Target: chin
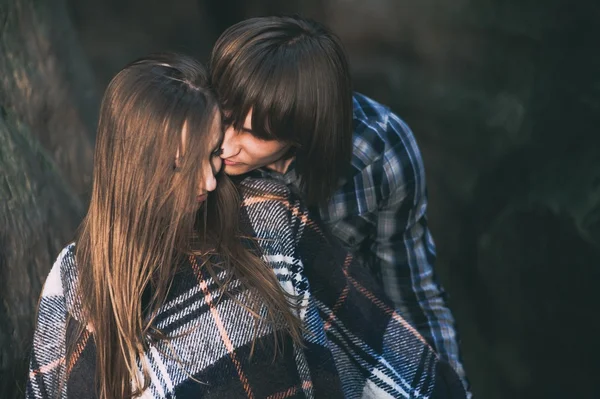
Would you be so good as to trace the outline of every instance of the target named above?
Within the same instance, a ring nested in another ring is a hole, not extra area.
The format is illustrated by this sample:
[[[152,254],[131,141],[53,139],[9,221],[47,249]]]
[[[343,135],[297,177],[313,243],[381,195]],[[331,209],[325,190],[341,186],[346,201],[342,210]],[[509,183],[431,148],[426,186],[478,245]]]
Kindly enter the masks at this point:
[[[227,175],[234,176],[243,174],[248,172],[251,170],[245,167],[238,167],[230,165],[225,165],[224,170]]]

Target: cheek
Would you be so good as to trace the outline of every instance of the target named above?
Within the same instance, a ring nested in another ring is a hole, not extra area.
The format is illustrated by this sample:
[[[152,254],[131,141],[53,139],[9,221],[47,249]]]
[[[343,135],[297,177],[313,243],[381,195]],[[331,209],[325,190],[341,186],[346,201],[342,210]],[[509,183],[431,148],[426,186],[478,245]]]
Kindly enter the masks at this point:
[[[265,141],[253,140],[253,142],[248,144],[245,149],[247,154],[257,163],[269,163],[277,159],[282,156],[286,149],[286,145],[276,141]]]

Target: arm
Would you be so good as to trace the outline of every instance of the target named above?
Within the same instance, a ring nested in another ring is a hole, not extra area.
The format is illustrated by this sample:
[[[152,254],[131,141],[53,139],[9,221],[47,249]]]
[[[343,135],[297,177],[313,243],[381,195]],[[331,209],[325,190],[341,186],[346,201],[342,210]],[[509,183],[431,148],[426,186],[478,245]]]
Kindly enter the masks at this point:
[[[66,321],[67,311],[61,276],[61,263],[70,248],[66,248],[59,256],[52,268],[44,285],[38,308],[37,323],[33,339],[28,378],[26,385],[26,398],[45,399],[66,397],[66,384],[60,380],[65,376],[65,351]]]
[[[391,113],[388,119],[387,129],[392,129],[391,135],[401,138],[393,148],[388,149],[384,156],[382,172],[388,190],[378,210],[376,233],[373,248],[375,268],[380,274],[384,290],[400,311],[417,329],[436,350],[442,359],[448,361],[467,385],[464,369],[460,361],[458,344],[452,315],[445,303],[445,292],[437,281],[434,269],[435,255],[435,246],[427,225],[426,213],[427,203],[425,176],[421,155],[410,129],[396,116]]]

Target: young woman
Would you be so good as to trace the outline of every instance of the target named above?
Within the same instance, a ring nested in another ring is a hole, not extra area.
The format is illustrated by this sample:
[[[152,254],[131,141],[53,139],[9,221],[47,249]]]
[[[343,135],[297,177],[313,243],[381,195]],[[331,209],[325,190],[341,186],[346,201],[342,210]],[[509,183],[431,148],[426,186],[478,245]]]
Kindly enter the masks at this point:
[[[186,56],[160,55],[137,60],[118,73],[107,88],[101,107],[94,165],[94,183],[90,207],[74,243],[64,249],[49,274],[41,298],[26,391],[27,398],[176,398],[407,397],[463,397],[459,380],[423,340],[393,309],[358,265],[323,232],[299,199],[284,186],[262,180],[245,179],[238,187],[244,199],[241,209],[236,188],[221,171],[219,155],[223,135],[220,112],[201,65]]]
[[[220,147],[222,139],[221,115],[202,66],[190,58],[176,55],[160,55],[133,62],[116,75],[107,88],[101,106],[95,155],[93,191],[89,208],[75,243],[63,251],[48,278],[40,305],[38,330],[35,337],[28,396],[46,396],[59,391],[73,397],[86,397],[94,391],[102,398],[117,398],[134,396],[144,391],[152,381],[156,341],[165,345],[178,343],[173,337],[183,334],[184,328],[193,331],[201,323],[180,323],[182,328],[157,317],[164,306],[170,307],[172,313],[188,299],[176,295],[200,296],[201,292],[188,291],[186,284],[196,281],[215,283],[236,277],[242,286],[252,287],[265,306],[257,307],[258,301],[245,300],[243,304],[256,314],[264,308],[264,320],[288,326],[293,337],[299,340],[298,319],[294,316],[272,270],[245,248],[235,235],[239,208],[235,188],[221,172]],[[175,350],[170,354],[181,362],[183,371],[190,359]],[[165,328],[174,332],[166,339]],[[165,325],[161,332],[156,327],[161,323]],[[232,275],[217,275],[221,271]]]

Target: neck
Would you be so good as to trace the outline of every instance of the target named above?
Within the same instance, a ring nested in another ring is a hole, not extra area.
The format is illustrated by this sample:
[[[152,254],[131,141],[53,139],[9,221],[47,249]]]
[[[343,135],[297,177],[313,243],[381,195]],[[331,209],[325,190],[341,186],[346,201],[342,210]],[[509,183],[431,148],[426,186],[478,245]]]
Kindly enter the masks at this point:
[[[282,174],[286,173],[290,165],[294,159],[294,157],[289,157],[291,158],[283,158],[276,161],[268,165],[266,165],[266,168]]]

